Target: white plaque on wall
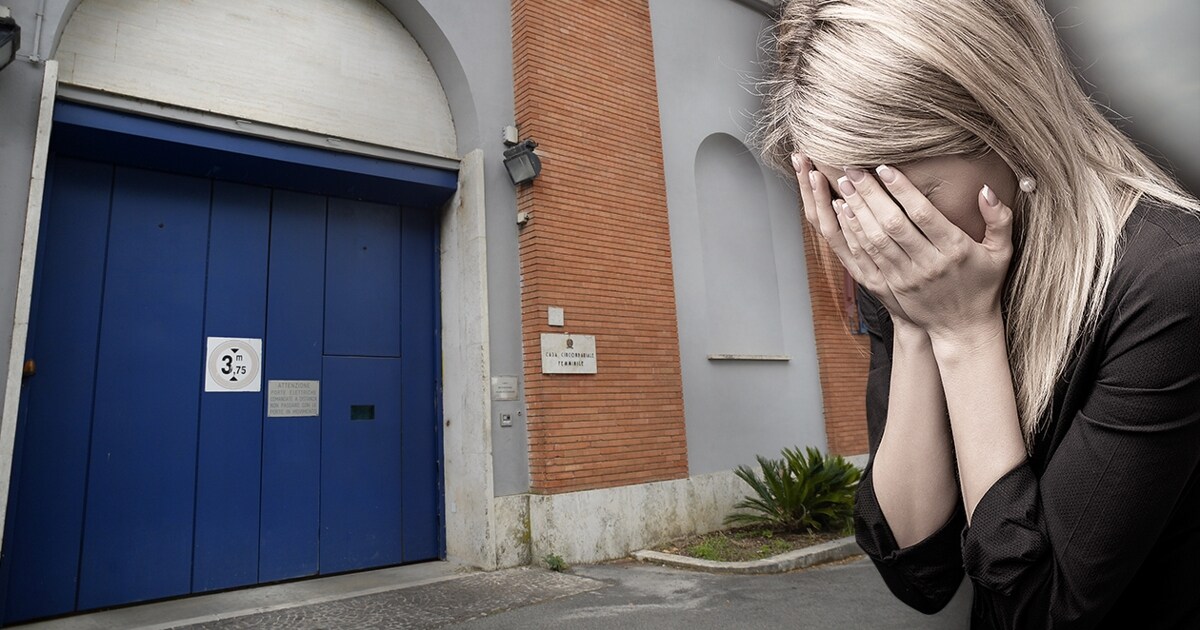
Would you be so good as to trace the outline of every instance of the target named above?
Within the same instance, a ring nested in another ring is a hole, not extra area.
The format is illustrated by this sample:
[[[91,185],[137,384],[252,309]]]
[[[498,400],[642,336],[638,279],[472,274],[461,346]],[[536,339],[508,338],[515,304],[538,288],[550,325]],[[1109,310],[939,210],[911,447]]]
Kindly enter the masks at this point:
[[[543,333],[541,339],[542,373],[547,374],[597,374],[595,335],[582,335]]]

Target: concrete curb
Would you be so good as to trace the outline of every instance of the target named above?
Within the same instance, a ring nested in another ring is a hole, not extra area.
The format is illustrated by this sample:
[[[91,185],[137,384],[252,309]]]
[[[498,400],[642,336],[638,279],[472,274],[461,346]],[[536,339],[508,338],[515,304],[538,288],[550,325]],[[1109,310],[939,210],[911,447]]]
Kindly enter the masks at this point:
[[[855,555],[863,554],[852,535],[851,536],[758,560],[734,562],[724,562],[707,560],[649,550],[636,551],[631,555],[640,561],[658,563],[676,567],[700,570],[714,573],[733,574],[776,574],[842,559]]]

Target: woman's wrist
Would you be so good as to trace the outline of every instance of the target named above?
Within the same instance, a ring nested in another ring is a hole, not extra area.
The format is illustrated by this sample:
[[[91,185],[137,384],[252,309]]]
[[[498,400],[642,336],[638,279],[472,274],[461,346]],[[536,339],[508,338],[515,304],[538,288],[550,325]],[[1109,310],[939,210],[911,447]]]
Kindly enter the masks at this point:
[[[998,343],[1007,348],[1005,325],[1001,314],[997,311],[993,315],[966,326],[960,326],[948,329],[926,331],[936,355],[941,359],[951,360],[974,355],[990,345]]]
[[[931,344],[929,334],[921,327],[913,323],[898,317],[893,317],[893,339],[895,344],[900,347],[915,348],[927,347]]]

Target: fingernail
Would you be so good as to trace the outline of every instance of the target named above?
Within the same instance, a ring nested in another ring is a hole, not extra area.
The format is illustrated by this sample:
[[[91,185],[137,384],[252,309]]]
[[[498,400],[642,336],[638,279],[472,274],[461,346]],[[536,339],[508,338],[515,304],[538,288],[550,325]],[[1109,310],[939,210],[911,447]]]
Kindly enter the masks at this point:
[[[791,156],[791,161],[795,171],[798,173],[802,170],[803,160],[801,154],[797,153],[793,153]]]
[[[809,179],[811,184],[814,189],[820,186],[819,177],[817,171],[813,170],[809,172]]]
[[[855,168],[846,168],[845,172],[851,181],[857,183],[861,183],[865,179],[866,175],[865,171]]]
[[[847,219],[854,219],[855,215],[850,205],[842,200],[841,204],[843,213]]]
[[[848,196],[855,194],[856,190],[854,186],[847,177],[843,177],[838,180],[838,186],[843,195]]]
[[[882,181],[886,184],[890,184],[896,182],[896,172],[886,165],[881,165],[876,168],[876,171]]]
[[[842,209],[841,205],[842,203],[840,200],[834,199],[831,204],[836,214],[842,214]]]
[[[988,185],[984,185],[982,192],[987,202],[990,206],[995,207],[998,205],[999,201],[995,194],[992,190]]]

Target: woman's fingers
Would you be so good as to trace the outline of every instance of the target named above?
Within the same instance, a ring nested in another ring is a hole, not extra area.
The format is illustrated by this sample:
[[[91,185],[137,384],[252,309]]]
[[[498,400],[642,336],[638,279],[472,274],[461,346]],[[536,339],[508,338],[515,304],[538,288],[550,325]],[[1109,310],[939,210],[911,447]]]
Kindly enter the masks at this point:
[[[851,220],[847,218],[846,205],[844,201],[834,200],[834,207],[838,214],[839,223],[842,227],[848,247],[859,267],[859,274],[855,276],[855,280],[884,304],[891,315],[908,321],[907,315],[897,301],[890,286],[873,260],[862,251],[854,230],[849,224]]]
[[[818,221],[818,226],[822,235],[828,240],[841,237],[840,231],[838,227],[835,214],[832,207],[832,195],[828,181],[822,173],[814,169],[810,169],[808,173],[810,181],[810,189],[812,194],[814,210]]]
[[[985,235],[982,244],[992,250],[1011,257],[1012,243],[1012,232],[1013,214],[1012,210],[1001,202],[990,187],[986,185],[981,190],[979,196],[979,206],[986,225]]]
[[[887,267],[905,269],[912,265],[912,259],[908,250],[919,256],[930,247],[928,243],[921,244],[924,238],[874,181],[862,171],[857,171],[861,181],[856,185],[848,176],[838,179],[838,187],[848,208],[847,217],[862,247],[883,270]]]
[[[866,284],[873,273],[878,274],[875,264],[863,251],[846,227],[845,217],[837,207],[842,201],[834,198],[833,203],[834,212],[838,225],[841,229],[841,235],[840,244],[835,247],[832,243],[828,247],[833,251],[854,280],[860,284]]]
[[[818,227],[815,205],[811,181],[809,175],[811,168],[811,163],[806,157],[799,153],[794,153],[791,157],[792,163],[796,172],[798,185],[806,220],[814,227]]]
[[[816,227],[830,248],[857,281],[862,277],[859,266],[849,248],[846,237],[839,223],[832,204],[832,194],[827,179],[818,171],[810,168],[809,173],[813,209],[817,218]]]
[[[908,219],[920,229],[927,241],[939,250],[945,252],[959,247],[962,238],[969,238],[956,226],[947,219],[911,182],[900,170],[886,165],[881,165],[876,170],[880,180],[891,194],[903,207]]]
[[[851,227],[845,202],[841,200],[834,200],[833,204],[839,225],[846,241],[847,249],[861,273],[861,277],[855,278],[861,283],[866,284],[877,276],[879,272],[877,265],[863,249],[858,241],[861,230],[857,221],[853,222],[855,227]],[[857,226],[859,231],[854,231]]]

